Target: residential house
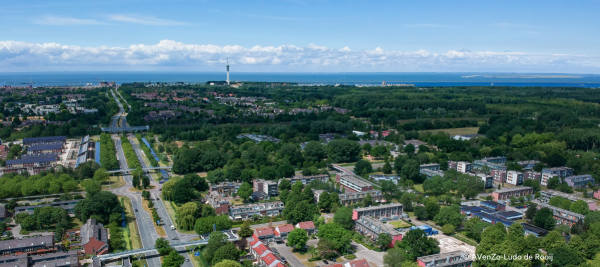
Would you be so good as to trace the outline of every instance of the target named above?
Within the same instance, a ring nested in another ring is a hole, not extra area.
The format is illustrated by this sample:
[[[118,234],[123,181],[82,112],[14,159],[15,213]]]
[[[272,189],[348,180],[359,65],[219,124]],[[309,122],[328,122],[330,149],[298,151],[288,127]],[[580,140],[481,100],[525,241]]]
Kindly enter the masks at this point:
[[[361,218],[355,221],[356,225],[356,230],[364,236],[368,237],[374,240],[376,240],[381,233],[385,233],[389,234],[392,239],[391,243],[389,245],[391,248],[396,242],[400,242],[402,239],[402,233],[389,226],[385,223],[370,216],[362,216]]]
[[[109,248],[108,231],[102,224],[98,222],[94,219],[90,218],[80,229],[80,233],[82,252],[88,255],[92,254],[97,255],[101,255],[107,253]]]
[[[283,224],[285,225],[280,225],[275,227],[274,234],[276,238],[285,239],[286,239],[288,234],[295,229],[293,224]]]
[[[506,200],[511,198],[512,197],[517,197],[524,196],[533,195],[533,188],[531,187],[517,187],[513,188],[509,188],[497,190],[493,192],[491,194],[494,201]]]
[[[556,196],[559,196],[569,200],[573,202],[580,200],[585,201],[587,204],[588,202],[589,210],[594,211],[596,211],[596,201],[589,199],[580,197],[570,194],[555,190],[549,189],[547,190],[540,191],[540,197],[538,200],[544,203],[548,203],[550,199]]]
[[[307,231],[308,235],[312,235],[312,234],[316,233],[316,228],[313,222],[311,221],[307,221],[305,222],[300,222],[294,226],[296,227],[294,228],[299,228],[303,229]]]
[[[54,235],[35,236],[21,239],[12,239],[0,241],[0,255],[28,254],[42,254],[54,252],[58,251],[54,244]]]

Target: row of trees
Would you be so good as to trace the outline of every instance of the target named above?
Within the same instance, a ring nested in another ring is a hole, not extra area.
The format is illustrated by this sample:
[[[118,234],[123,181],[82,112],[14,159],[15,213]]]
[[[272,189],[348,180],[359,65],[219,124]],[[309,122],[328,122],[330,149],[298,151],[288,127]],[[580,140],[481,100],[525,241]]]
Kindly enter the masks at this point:
[[[129,168],[134,169],[141,167],[135,152],[127,137],[128,136],[121,136],[121,143],[122,149],[126,159]]]
[[[100,163],[103,168],[110,170],[117,169],[119,168],[119,164],[116,158],[115,146],[110,134],[106,133],[102,133],[100,136]]]
[[[162,190],[161,194],[164,199],[173,201],[178,204],[183,204],[195,199],[199,199],[201,197],[200,192],[206,191],[209,187],[207,182],[204,178],[197,175],[198,174],[190,173],[182,177],[178,176],[173,177],[168,181],[163,184]]]

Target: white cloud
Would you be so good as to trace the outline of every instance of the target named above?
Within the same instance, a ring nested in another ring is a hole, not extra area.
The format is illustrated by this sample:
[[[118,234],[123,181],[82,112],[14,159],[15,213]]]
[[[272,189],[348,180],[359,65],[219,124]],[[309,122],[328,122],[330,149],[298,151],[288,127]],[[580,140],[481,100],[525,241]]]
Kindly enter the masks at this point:
[[[43,16],[32,21],[36,24],[44,25],[61,26],[69,26],[92,25],[104,25],[107,24],[96,20],[88,19],[81,19],[65,17],[49,16]]]
[[[188,23],[169,20],[152,17],[142,16],[127,14],[117,14],[115,15],[110,15],[109,18],[110,20],[130,23],[137,24],[145,25],[162,26],[168,26],[187,25]]]
[[[228,57],[231,66],[238,71],[358,71],[362,72],[377,71],[409,71],[445,71],[449,72],[470,71],[586,73],[600,73],[600,56],[561,54],[539,54],[515,52],[472,52],[451,50],[444,53],[434,53],[424,50],[404,51],[385,50],[378,47],[371,50],[351,50],[347,47],[336,49],[312,44],[307,47],[300,47],[292,45],[243,47],[238,45],[226,46],[187,44],[170,40],[163,40],[157,44],[151,45],[138,44],[127,47],[85,47],[52,43],[39,44],[13,41],[0,41],[0,71],[6,71],[101,70],[197,70],[205,71],[220,70]]]

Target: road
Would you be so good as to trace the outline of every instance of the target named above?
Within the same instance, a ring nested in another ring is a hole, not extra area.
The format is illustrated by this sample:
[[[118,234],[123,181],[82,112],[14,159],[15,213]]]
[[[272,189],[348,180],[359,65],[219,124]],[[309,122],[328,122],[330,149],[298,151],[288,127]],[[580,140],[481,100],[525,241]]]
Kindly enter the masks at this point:
[[[142,208],[142,200],[141,193],[129,191],[132,187],[132,179],[131,175],[125,175],[124,179],[127,185],[111,190],[115,194],[129,197],[131,201],[143,248],[154,246],[156,241],[159,237],[154,226],[152,216]],[[176,231],[170,229],[171,221],[161,201],[155,201],[156,208],[159,215],[163,221],[168,240],[173,243],[180,242],[179,235]],[[114,139],[119,162],[121,169],[129,169],[125,156],[122,149],[121,139],[116,135],[112,135],[113,140]],[[146,253],[147,259],[148,267],[160,267],[161,263],[159,258],[150,256],[156,256],[156,252]],[[116,96],[113,91],[113,96],[117,102],[120,108],[120,112],[113,119],[111,125],[116,126],[120,117],[124,120],[124,111],[123,107]],[[162,185],[154,182],[150,176],[151,183],[155,185],[155,189],[151,190],[152,198],[158,199],[159,191]],[[193,267],[186,252],[181,252],[186,260],[182,266],[189,267]],[[142,166],[146,167],[144,162],[140,156],[139,148],[134,144],[132,144]],[[188,240],[199,236],[195,235],[185,235],[184,240]],[[126,125],[126,121],[122,120],[123,125]]]

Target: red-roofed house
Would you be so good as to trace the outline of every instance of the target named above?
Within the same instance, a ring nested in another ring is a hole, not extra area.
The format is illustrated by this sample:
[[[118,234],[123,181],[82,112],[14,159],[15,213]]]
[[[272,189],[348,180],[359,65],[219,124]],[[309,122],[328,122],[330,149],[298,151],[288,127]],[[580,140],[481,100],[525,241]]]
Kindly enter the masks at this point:
[[[294,227],[303,229],[307,231],[308,235],[310,235],[314,233],[316,229],[314,223],[311,221],[307,221],[305,222],[301,222],[295,225],[297,226]]]
[[[278,238],[286,239],[288,234],[294,229],[294,225],[290,224],[286,224],[284,225],[280,225],[276,227],[274,231],[275,237],[280,237]]]
[[[342,267],[345,265],[338,263],[337,264],[322,266],[325,267]]]
[[[261,243],[260,243],[256,246],[251,248],[251,252],[252,254],[255,258],[259,258],[271,252],[271,249],[267,246]]]
[[[260,258],[261,266],[275,267],[278,263],[281,263],[281,261],[278,257],[271,253],[269,253]]]
[[[255,229],[253,236],[254,239],[257,240],[262,240],[260,241],[268,240],[272,239],[274,237],[274,233],[272,229],[269,227],[263,227],[265,228],[261,228]]]
[[[369,266],[368,262],[364,259],[360,259],[360,260],[351,261],[345,264],[344,266],[347,267],[369,267]]]

